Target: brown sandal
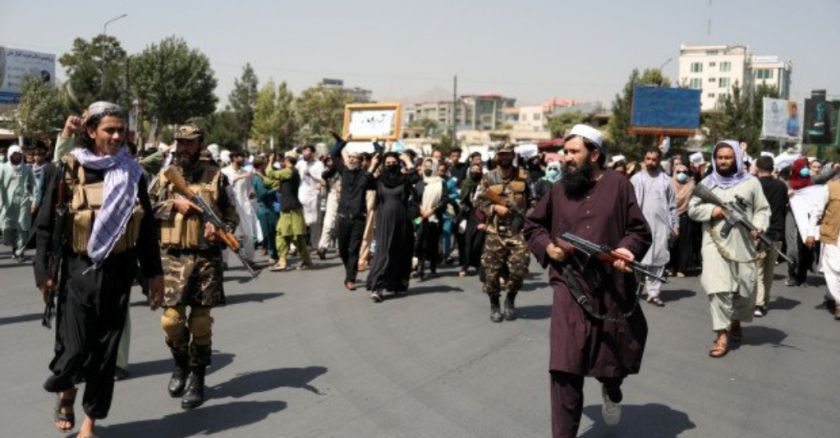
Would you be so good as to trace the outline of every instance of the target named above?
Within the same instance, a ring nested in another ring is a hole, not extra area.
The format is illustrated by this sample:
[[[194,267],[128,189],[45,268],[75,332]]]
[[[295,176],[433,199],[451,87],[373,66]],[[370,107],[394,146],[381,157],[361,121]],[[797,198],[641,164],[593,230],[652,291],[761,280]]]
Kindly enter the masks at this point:
[[[715,358],[720,358],[726,355],[728,351],[727,340],[719,339],[713,344],[712,348],[709,352],[709,356]]]

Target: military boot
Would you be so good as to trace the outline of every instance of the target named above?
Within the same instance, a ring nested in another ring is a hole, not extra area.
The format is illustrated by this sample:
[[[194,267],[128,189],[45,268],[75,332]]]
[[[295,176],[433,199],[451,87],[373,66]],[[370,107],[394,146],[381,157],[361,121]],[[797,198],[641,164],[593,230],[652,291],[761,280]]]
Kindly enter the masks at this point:
[[[504,310],[503,314],[505,320],[509,321],[513,321],[517,318],[517,314],[516,309],[514,304],[516,293],[514,292],[510,292],[506,294]]]
[[[186,355],[174,354],[175,362],[170,380],[168,384],[168,391],[171,397],[178,397],[182,395],[184,391],[188,374],[188,356]]]
[[[503,321],[503,316],[501,312],[501,309],[499,296],[491,296],[490,299],[491,305],[491,309],[490,320],[495,323],[499,323]]]
[[[206,368],[200,367],[192,370],[186,391],[183,396],[181,403],[183,409],[187,410],[196,408],[200,406],[204,403],[204,390],[205,374]]]

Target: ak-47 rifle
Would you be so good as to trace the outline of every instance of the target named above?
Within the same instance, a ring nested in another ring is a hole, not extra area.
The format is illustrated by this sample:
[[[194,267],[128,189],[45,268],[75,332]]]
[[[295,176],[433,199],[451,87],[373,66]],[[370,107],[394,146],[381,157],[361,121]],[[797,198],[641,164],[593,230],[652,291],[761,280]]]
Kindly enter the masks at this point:
[[[697,184],[692,192],[692,196],[696,196],[704,203],[708,203],[720,207],[723,212],[725,223],[719,233],[722,238],[727,238],[731,231],[735,226],[739,226],[749,233],[757,232],[758,228],[747,219],[747,215],[745,210],[747,203],[741,196],[735,195],[735,201],[727,203],[724,202],[717,196],[702,184]],[[780,257],[790,264],[794,262],[774,246],[773,243],[764,232],[759,232],[758,238],[765,246],[767,250],[776,251]]]
[[[526,218],[524,213],[520,211],[514,206],[500,195],[490,190],[486,190],[481,195],[492,204],[502,206],[508,209],[509,212],[514,215],[511,225],[511,230],[517,235],[523,228]]]
[[[576,252],[583,254],[587,258],[596,258],[602,262],[611,264],[618,260],[624,261],[632,271],[666,284],[668,279],[658,275],[650,269],[650,267],[634,260],[618,252],[613,248],[608,245],[600,245],[570,233],[564,233],[558,238],[554,238],[553,243],[558,246],[566,252],[572,254]]]
[[[201,208],[204,220],[212,224],[216,229],[216,234],[238,257],[245,268],[249,271],[253,278],[257,278],[261,272],[254,270],[249,259],[244,255],[240,244],[238,240],[228,227],[215,213],[211,207],[204,200],[190,189],[177,167],[171,166],[164,171],[164,175],[173,185],[177,192]]]
[[[55,204],[55,217],[52,236],[51,249],[48,261],[48,274],[52,286],[45,296],[45,308],[41,325],[48,329],[52,328],[51,321],[54,315],[58,295],[63,288],[64,254],[66,239],[66,218],[68,210],[68,199],[64,177],[67,165],[62,161],[57,167],[58,192]]]

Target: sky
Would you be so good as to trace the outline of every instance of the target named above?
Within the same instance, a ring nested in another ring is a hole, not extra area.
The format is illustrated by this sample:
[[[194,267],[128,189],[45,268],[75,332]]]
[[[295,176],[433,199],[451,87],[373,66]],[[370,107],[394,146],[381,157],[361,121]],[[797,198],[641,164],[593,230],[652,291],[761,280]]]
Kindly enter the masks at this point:
[[[128,53],[138,53],[150,44],[175,34],[208,56],[219,84],[216,92],[223,105],[244,65],[250,61],[263,85],[267,80],[286,81],[296,94],[324,78],[342,78],[348,86],[371,89],[375,100],[415,100],[423,96],[451,96],[453,76],[458,75],[458,94],[495,93],[517,98],[518,105],[538,104],[552,97],[596,101],[609,105],[635,68],[659,68],[676,83],[680,44],[744,44],[756,55],[774,55],[793,62],[792,99],[808,97],[812,89],[827,89],[830,95],[840,95],[840,57],[836,48],[840,37],[840,0],[825,0],[428,0],[418,1],[382,0],[234,1],[196,0],[131,2],[75,0],[71,3],[39,0],[0,0],[0,45],[61,55],[69,50],[75,37],[89,39],[102,32],[104,22],[125,13],[127,17],[108,25],[108,34],[119,38]],[[59,79],[66,76],[59,65]]]

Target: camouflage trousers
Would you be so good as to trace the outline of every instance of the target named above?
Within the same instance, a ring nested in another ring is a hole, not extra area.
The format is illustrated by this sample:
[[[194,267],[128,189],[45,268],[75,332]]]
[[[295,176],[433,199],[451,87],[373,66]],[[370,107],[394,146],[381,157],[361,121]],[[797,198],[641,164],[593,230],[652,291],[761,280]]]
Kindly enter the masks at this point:
[[[223,287],[223,277],[222,254],[219,248],[200,251],[185,251],[167,250],[162,255],[165,289],[164,312],[160,321],[165,335],[165,339],[177,363],[194,369],[208,366],[211,361],[212,331],[213,318],[210,314],[212,307],[225,304],[225,297]]]
[[[519,291],[527,274],[530,261],[530,253],[522,235],[504,236],[489,232],[486,236],[484,252],[481,259],[486,278],[483,291],[492,297],[499,297],[501,290],[500,277],[505,277],[507,293],[515,293]]]

